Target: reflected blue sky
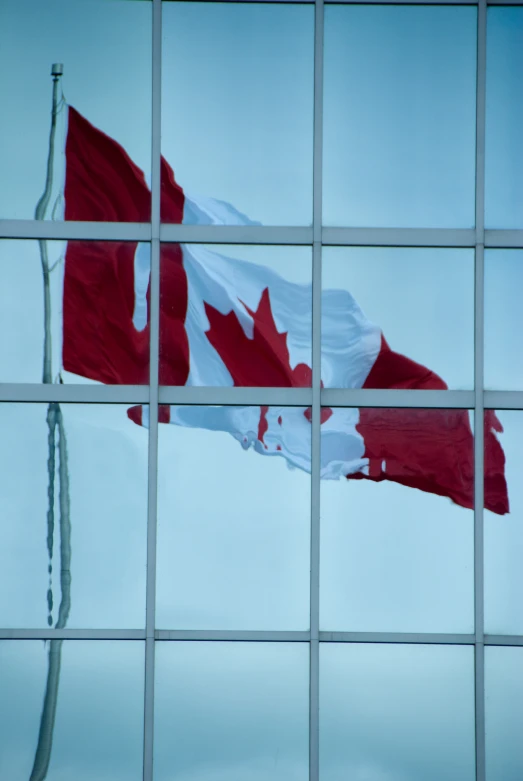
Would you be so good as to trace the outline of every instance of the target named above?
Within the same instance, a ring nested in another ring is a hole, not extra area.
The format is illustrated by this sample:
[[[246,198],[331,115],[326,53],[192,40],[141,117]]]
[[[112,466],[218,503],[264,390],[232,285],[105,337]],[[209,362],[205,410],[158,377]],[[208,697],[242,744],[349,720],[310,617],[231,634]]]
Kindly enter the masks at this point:
[[[188,193],[218,198],[229,202],[249,217],[265,224],[311,224],[312,213],[313,30],[314,10],[312,6],[263,4],[207,3],[165,3],[163,11],[162,88],[162,152],[172,165],[177,179]]]
[[[353,644],[328,644],[320,648],[320,777],[325,781],[434,781],[473,781],[475,777],[474,724],[474,674],[473,649],[469,647]]]
[[[504,428],[504,433],[499,437],[503,444],[506,458],[506,475],[511,513],[501,517],[485,510],[485,632],[492,634],[523,634],[523,612],[521,608],[521,596],[523,592],[523,571],[521,565],[523,553],[523,487],[521,479],[523,464],[523,411],[502,410],[495,413]]]
[[[320,626],[322,630],[417,632],[473,632],[473,512],[454,504],[448,499],[384,481],[377,484],[363,480],[322,480],[321,488]]]
[[[128,420],[126,405],[67,405],[62,405],[67,441],[71,506],[71,610],[67,627],[112,628],[143,628],[145,624],[145,564],[146,552],[148,431]],[[0,493],[2,497],[2,545],[0,549],[0,625],[4,627],[47,627],[48,551],[47,547],[48,455],[46,404],[5,404],[0,404],[0,430],[4,433],[0,450]],[[60,600],[60,543],[57,477],[55,501],[56,520],[55,524],[52,587],[54,599],[53,619],[55,624]]]
[[[148,175],[150,171],[151,149],[151,21],[152,3],[146,1],[112,0],[48,0],[44,3],[33,0],[3,0],[0,6],[0,70],[4,75],[0,88],[3,121],[0,130],[0,168],[2,175],[0,190],[0,217],[33,219],[36,204],[44,188],[48,148],[51,105],[51,64],[57,61],[64,64],[63,88],[66,99],[94,124],[122,144],[133,160]]]
[[[486,763],[487,779],[506,781],[519,781],[523,775],[523,754],[520,729],[523,718],[523,648],[514,648],[492,647],[485,650],[486,706]]]
[[[162,424],[159,433],[157,604],[157,625],[162,628],[307,630],[309,626],[310,510],[310,475],[298,469],[289,469],[282,458],[265,457],[252,450],[245,451],[229,434]]]
[[[521,360],[521,334],[523,330],[523,310],[521,306],[521,291],[523,287],[523,250],[512,250],[490,249],[485,251],[485,355],[484,380],[486,389],[507,390],[523,390],[523,364]]]
[[[487,228],[523,228],[523,146],[521,142],[521,129],[523,125],[523,97],[521,86],[523,79],[523,8],[497,8],[489,7],[487,13],[487,101],[486,106],[485,219]]]
[[[155,750],[155,781],[308,781],[308,646],[300,643],[185,643],[156,643]]]
[[[471,7],[356,5],[325,6],[323,180],[323,220],[326,225],[347,226],[418,227],[472,227],[474,223],[476,51],[476,10]]]
[[[370,321],[379,326],[392,349],[422,364],[445,380],[450,389],[469,389],[473,388],[474,266],[473,250],[414,248],[383,248],[363,247],[337,248],[325,247],[322,254],[322,289],[344,289],[349,291]]]
[[[91,641],[66,641],[62,647],[62,664],[58,706],[54,731],[54,745],[47,781],[60,781],[73,778],[79,781],[142,781],[144,649],[143,642],[107,641]],[[34,759],[47,669],[47,649],[42,641],[0,641],[0,778],[12,781],[28,781]]]

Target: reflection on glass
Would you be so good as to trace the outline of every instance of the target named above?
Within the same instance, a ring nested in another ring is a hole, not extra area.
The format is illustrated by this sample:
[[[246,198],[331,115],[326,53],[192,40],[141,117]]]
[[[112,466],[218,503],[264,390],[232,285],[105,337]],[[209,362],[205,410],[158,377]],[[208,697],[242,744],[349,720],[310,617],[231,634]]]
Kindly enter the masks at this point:
[[[476,8],[427,6],[330,5],[325,8],[325,31],[323,185],[323,218],[326,225],[385,227],[471,227],[474,223],[476,58]]]
[[[312,213],[312,168],[314,8],[303,5],[252,3],[180,3],[164,3],[162,61],[162,152],[164,157],[162,217],[163,221],[199,224],[252,224],[285,225],[310,224]],[[177,197],[172,170],[185,195],[185,203]]]
[[[485,698],[486,744],[486,781],[519,781],[523,776],[523,749],[521,739],[521,725],[523,718],[523,648],[487,647],[485,651]]]
[[[474,255],[472,250],[447,249],[351,247],[349,248],[324,248],[322,264],[322,381],[326,387],[443,389],[446,385],[452,389],[468,389],[473,387],[474,287]]]
[[[521,358],[521,334],[523,330],[523,311],[519,294],[523,284],[523,250],[513,250],[491,249],[485,251],[485,331],[484,335],[485,351],[485,385],[487,389],[506,390],[523,390],[523,362]]]
[[[113,405],[33,404],[5,404],[0,404],[0,425],[3,435],[0,451],[0,490],[2,497],[0,564],[0,627],[44,627],[137,628],[145,626],[145,569],[147,502],[147,430],[129,419],[126,407]]]
[[[493,634],[523,634],[523,616],[521,608],[521,595],[523,591],[523,574],[521,566],[521,559],[523,548],[523,488],[521,484],[521,469],[523,461],[523,412],[506,410],[495,412],[488,410],[485,414],[486,445],[485,450],[485,492],[496,492],[498,497],[498,512],[504,513],[502,517],[486,511],[484,518],[485,530],[484,554],[485,558],[485,632]],[[506,457],[505,475],[499,467],[503,464]],[[492,434],[487,440],[487,431]]]
[[[467,647],[447,646],[347,644],[323,644],[320,651],[320,776],[325,781],[338,781],[342,779],[400,779],[404,781],[440,781],[444,778],[450,781],[475,781],[474,670],[473,650]]]
[[[312,313],[311,275],[311,250],[303,247],[237,246],[222,245],[219,249],[205,245],[161,244],[160,384],[198,386],[311,387],[311,335]]]
[[[3,283],[0,287],[0,326],[6,336],[0,347],[0,382],[65,383],[147,384],[149,380],[149,301],[150,245],[146,243],[116,242],[2,240],[0,244],[0,267]]]
[[[521,143],[521,129],[523,122],[523,96],[520,88],[523,78],[523,8],[497,8],[489,7],[487,13],[487,83],[486,128],[485,191],[485,212],[486,226],[493,228],[523,228],[523,147]]]
[[[164,643],[156,643],[155,690],[155,781],[172,781],[179,779],[249,781],[308,781],[308,699],[309,695],[308,666],[308,646],[296,643]]]
[[[0,12],[0,69],[10,77],[3,80],[0,96],[5,118],[0,133],[0,168],[2,175],[0,190],[0,218],[142,221],[150,219],[150,197],[148,187],[151,153],[151,3],[122,0],[53,0],[44,4],[21,0],[3,0]],[[50,75],[52,65],[58,59],[63,66],[63,77],[56,68],[55,90]],[[46,171],[50,154],[50,174],[46,180]],[[25,53],[20,63],[21,41]],[[54,127],[50,145],[50,130]]]
[[[321,431],[321,628],[325,630],[430,632],[471,632],[473,628],[473,512],[473,439],[468,410],[323,408]]]
[[[45,645],[40,641],[0,641],[0,776],[4,779],[76,779],[80,781],[109,778],[113,781],[138,781],[142,778],[144,643],[120,641],[53,641]],[[53,671],[49,680],[49,669]]]
[[[311,442],[310,412],[304,408],[183,406],[160,408],[159,453],[158,476],[157,624],[158,628],[306,630],[309,624],[310,474]]]

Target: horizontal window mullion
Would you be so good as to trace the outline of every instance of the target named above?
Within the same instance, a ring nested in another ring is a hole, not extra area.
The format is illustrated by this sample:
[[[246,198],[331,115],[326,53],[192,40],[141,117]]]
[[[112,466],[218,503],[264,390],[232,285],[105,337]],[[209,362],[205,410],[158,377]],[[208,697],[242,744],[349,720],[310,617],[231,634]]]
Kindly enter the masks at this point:
[[[213,225],[183,225],[165,224],[160,226],[160,239],[164,242],[195,243],[256,244],[291,245],[311,245],[313,238],[312,228],[304,227],[239,226]]]
[[[65,629],[44,628],[40,629],[0,629],[0,640],[72,640],[145,640],[145,630],[121,629]]]
[[[0,238],[9,239],[81,240],[92,241],[151,241],[151,223],[94,222],[19,220],[0,220]]]
[[[323,389],[321,393],[322,405],[333,407],[339,406],[350,407],[378,407],[447,408],[459,408],[468,409],[474,407],[474,391],[421,390],[365,389]]]
[[[28,402],[32,403],[45,402],[78,403],[103,403],[146,404],[149,400],[149,386],[96,385],[36,384],[5,384],[0,384],[0,402]]]
[[[412,228],[358,228],[324,227],[322,231],[322,241],[323,245],[344,246],[363,246],[368,245],[372,246],[423,247],[474,247],[476,243],[476,232],[471,229],[434,229]]]

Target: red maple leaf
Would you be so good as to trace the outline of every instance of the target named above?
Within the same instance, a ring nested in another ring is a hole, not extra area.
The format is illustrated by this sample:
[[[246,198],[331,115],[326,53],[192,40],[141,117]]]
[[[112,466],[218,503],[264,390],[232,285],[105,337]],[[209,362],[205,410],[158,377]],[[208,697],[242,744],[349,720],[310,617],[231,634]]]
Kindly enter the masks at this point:
[[[312,370],[307,364],[301,363],[291,369],[289,352],[287,344],[287,332],[279,332],[276,327],[271,306],[269,291],[267,287],[263,291],[256,311],[251,310],[245,303],[241,302],[253,319],[253,338],[247,336],[234,310],[224,315],[206,302],[205,309],[210,326],[206,334],[210,342],[219,354],[231,375],[235,386],[250,387],[310,387],[312,383]],[[258,439],[263,443],[268,426],[266,418],[268,407],[262,405],[258,430]],[[323,408],[321,412],[321,424],[329,419],[332,414],[331,409]],[[310,407],[304,411],[304,415],[311,423],[312,416]]]
[[[206,334],[210,342],[219,354],[231,375],[235,386],[250,387],[310,387],[312,380],[312,370],[307,364],[301,363],[291,369],[286,332],[278,333],[272,312],[268,288],[264,288],[256,311],[251,310],[247,305],[241,302],[253,319],[253,335],[251,339],[245,332],[234,310],[224,315],[206,302],[205,309],[210,326]]]

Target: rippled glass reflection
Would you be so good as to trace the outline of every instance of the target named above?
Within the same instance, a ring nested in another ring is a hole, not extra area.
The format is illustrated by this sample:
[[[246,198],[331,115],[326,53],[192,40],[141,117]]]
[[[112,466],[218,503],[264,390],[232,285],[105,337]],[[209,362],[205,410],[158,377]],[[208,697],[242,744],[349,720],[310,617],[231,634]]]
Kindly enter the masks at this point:
[[[0,272],[4,278],[0,289],[0,325],[5,335],[0,346],[0,382],[87,384],[92,383],[137,385],[149,383],[150,308],[149,304],[150,244],[142,242],[0,240]]]
[[[79,781],[90,781],[94,778],[115,781],[138,781],[142,779],[143,763],[144,644],[140,642],[114,641],[64,641],[54,640],[46,644],[41,641],[0,641],[0,776],[11,781],[75,778]]]
[[[37,219],[64,219],[64,184],[67,140],[83,141],[83,150],[77,147],[75,188],[78,193],[88,183],[96,188],[103,177],[107,187],[117,190],[118,179],[102,175],[115,165],[121,176],[118,201],[101,205],[102,187],[82,215],[65,215],[66,219],[114,220],[113,211],[119,209],[119,221],[142,221],[149,218],[150,208],[146,182],[150,180],[151,140],[152,24],[152,3],[146,0],[49,0],[45,4],[26,0],[3,0],[0,11],[0,68],[10,76],[3,80],[0,95],[4,118],[0,132],[0,167],[2,174],[0,189],[0,218],[33,219],[46,184],[52,99],[51,65],[59,61],[63,67],[56,95],[57,124],[52,146],[53,158],[47,203],[41,204]],[[135,189],[143,193],[144,201],[140,219],[136,220],[137,204],[125,201],[125,190],[131,186],[127,156],[141,172],[141,183]],[[93,126],[106,136],[91,131],[78,135],[68,120],[68,106],[73,106]],[[114,145],[107,147],[107,136],[126,150],[123,157]]]
[[[141,628],[145,621],[145,563],[146,555],[148,431],[128,418],[126,405],[28,404],[2,403],[0,407],[0,428],[3,434],[0,450],[0,490],[2,497],[0,564],[0,627],[112,628]]]

